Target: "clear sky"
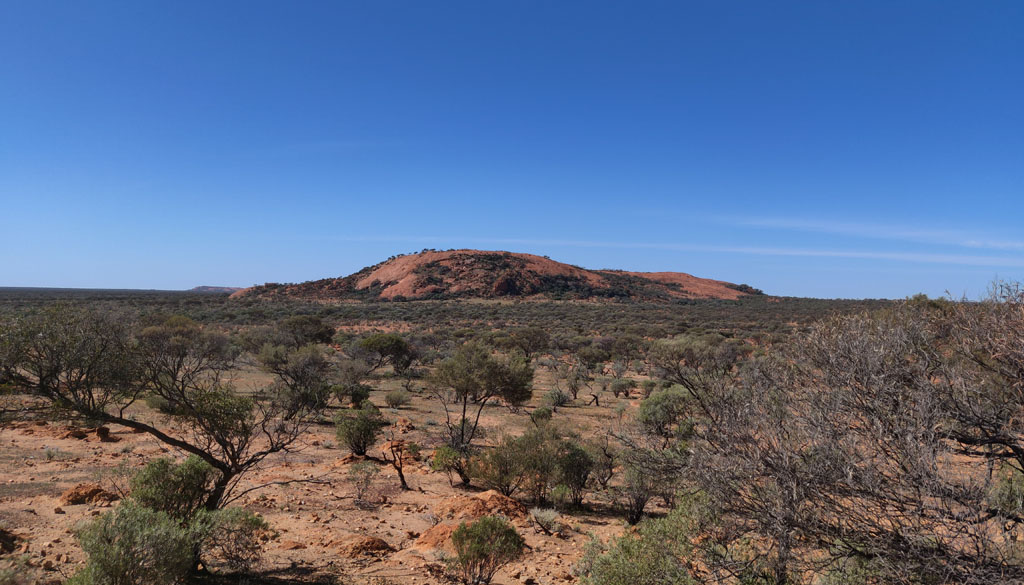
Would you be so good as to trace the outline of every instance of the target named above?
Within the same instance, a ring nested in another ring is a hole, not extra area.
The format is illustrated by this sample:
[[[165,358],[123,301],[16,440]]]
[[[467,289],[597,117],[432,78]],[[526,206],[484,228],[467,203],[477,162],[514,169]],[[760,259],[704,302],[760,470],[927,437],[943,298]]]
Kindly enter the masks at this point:
[[[394,1],[89,1],[5,0],[0,12],[0,286],[173,288],[300,281],[347,274],[399,252],[465,247],[533,252],[585,267],[680,271],[757,286],[772,294],[835,297],[903,297],[917,292],[980,295],[993,279],[1024,280],[1024,3],[1017,0],[804,2]]]

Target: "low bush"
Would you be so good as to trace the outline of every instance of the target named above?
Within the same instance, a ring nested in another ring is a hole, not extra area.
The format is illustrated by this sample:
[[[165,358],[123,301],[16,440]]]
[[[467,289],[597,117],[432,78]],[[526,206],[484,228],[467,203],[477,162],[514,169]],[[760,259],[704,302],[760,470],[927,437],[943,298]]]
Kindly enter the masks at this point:
[[[525,546],[524,540],[506,520],[492,516],[485,516],[470,524],[462,523],[451,535],[456,554],[450,566],[460,577],[465,584],[489,584],[497,571],[503,566],[521,557]]]
[[[85,567],[68,582],[73,585],[170,585],[182,582],[194,565],[193,535],[177,521],[164,512],[150,509],[129,501],[80,528],[76,535],[88,559]]]
[[[354,455],[364,456],[376,440],[381,430],[387,424],[376,407],[366,400],[358,410],[340,413],[335,420],[336,426],[336,435],[340,444],[344,444]]]
[[[187,523],[205,504],[213,488],[214,482],[219,474],[211,465],[194,455],[179,464],[168,458],[158,458],[151,461],[130,479],[130,494],[132,499],[140,505],[150,509],[160,511],[181,522]]]
[[[562,526],[559,520],[559,513],[554,509],[535,507],[530,510],[530,516],[536,526],[546,534],[551,535],[562,530]]]
[[[388,407],[397,409],[409,404],[411,401],[411,394],[407,390],[401,389],[389,391],[385,395],[385,402]]]
[[[454,476],[462,456],[456,450],[446,445],[436,448],[431,462],[431,469],[434,471],[441,471],[447,474],[450,486],[454,483]]]
[[[544,399],[545,403],[552,408],[562,407],[567,405],[572,401],[572,397],[567,393],[561,389],[555,388],[546,393]]]

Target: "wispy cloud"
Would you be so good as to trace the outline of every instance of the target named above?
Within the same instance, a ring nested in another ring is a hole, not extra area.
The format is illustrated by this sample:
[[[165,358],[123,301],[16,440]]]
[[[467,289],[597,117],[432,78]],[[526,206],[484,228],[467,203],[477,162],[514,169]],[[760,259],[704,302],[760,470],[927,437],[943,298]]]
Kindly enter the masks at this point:
[[[720,222],[735,226],[809,232],[877,239],[944,245],[970,248],[1013,251],[1024,250],[1024,241],[1008,240],[997,240],[986,238],[960,230],[939,230],[892,224],[881,224],[845,222],[811,219],[771,218],[728,217],[716,219]]]
[[[837,250],[829,249],[712,245],[680,243],[629,242],[617,242],[586,240],[540,239],[524,238],[500,238],[417,236],[377,236],[327,237],[335,241],[364,242],[396,242],[448,246],[492,245],[499,246],[568,247],[618,249],[642,249],[687,252],[718,253],[785,257],[805,257],[878,260],[901,262],[990,267],[1024,267],[1024,257],[1010,257],[964,254],[917,253],[896,251]]]

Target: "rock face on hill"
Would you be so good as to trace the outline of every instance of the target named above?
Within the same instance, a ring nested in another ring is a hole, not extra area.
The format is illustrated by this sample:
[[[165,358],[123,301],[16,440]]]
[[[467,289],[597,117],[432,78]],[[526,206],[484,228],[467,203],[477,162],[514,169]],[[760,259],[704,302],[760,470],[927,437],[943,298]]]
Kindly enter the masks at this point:
[[[240,287],[214,286],[208,286],[204,285],[202,286],[197,286],[192,288],[189,292],[212,293],[232,293],[243,289]]]
[[[497,251],[459,250],[442,251],[426,250],[420,253],[394,257],[346,277],[325,279],[297,284],[267,284],[237,291],[231,297],[253,297],[271,299],[344,300],[398,300],[484,298],[612,299],[625,298],[640,300],[708,299],[734,299],[762,292],[747,285],[740,285],[674,272],[643,273],[612,270],[590,270],[554,261],[546,257],[528,254]]]

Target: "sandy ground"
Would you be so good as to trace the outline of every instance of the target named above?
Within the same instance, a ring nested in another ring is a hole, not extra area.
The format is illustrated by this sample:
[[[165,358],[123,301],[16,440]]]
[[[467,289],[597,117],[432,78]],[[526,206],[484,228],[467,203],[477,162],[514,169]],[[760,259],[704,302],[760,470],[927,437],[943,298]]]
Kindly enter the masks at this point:
[[[274,481],[317,480],[313,483],[273,485],[242,497],[240,505],[263,516],[279,534],[268,543],[259,571],[298,575],[294,582],[310,581],[330,576],[357,583],[384,576],[401,583],[443,583],[436,573],[441,567],[449,527],[481,511],[508,512],[512,505],[493,495],[450,486],[446,474],[431,471],[426,461],[408,463],[406,473],[412,491],[400,491],[395,471],[383,461],[371,497],[373,506],[357,505],[348,472],[352,459],[346,450],[336,447],[333,426],[325,425],[311,428],[299,452],[274,456],[245,480],[243,487]],[[83,564],[84,558],[72,533],[73,527],[117,505],[104,502],[70,505],[62,502],[62,494],[81,484],[96,483],[111,490],[111,472],[120,464],[136,469],[154,457],[182,457],[149,436],[111,427],[111,442],[101,441],[93,431],[78,439],[69,434],[70,427],[54,421],[10,424],[0,429],[0,525],[18,535],[17,551],[0,558],[0,568],[21,554],[27,558],[33,578],[39,583],[59,583]],[[591,532],[604,539],[626,530],[620,515],[611,513],[608,494],[590,494],[586,510],[564,513],[562,520],[571,528],[560,535],[544,535],[531,524],[524,505],[512,520],[529,547],[526,556],[498,572],[495,584],[572,582],[571,570]],[[406,420],[388,430],[396,438],[420,443],[428,456],[440,440],[444,416],[437,401],[427,392],[415,392],[412,404],[397,411],[384,407],[383,392],[398,383],[384,379],[372,397],[390,421]],[[614,418],[617,404],[608,394],[601,408],[580,406],[560,409],[556,415],[586,435],[607,427]],[[492,440],[502,433],[516,434],[530,424],[526,412],[510,413],[508,409],[488,406],[483,422]],[[392,550],[364,553],[363,549],[373,547],[365,537],[381,538]],[[545,373],[540,372],[533,402],[538,403],[546,390]],[[139,410],[139,416],[155,419],[153,411]],[[380,456],[380,442],[370,453]]]

